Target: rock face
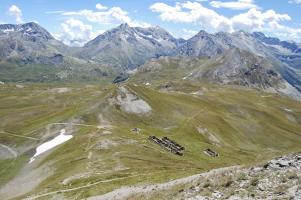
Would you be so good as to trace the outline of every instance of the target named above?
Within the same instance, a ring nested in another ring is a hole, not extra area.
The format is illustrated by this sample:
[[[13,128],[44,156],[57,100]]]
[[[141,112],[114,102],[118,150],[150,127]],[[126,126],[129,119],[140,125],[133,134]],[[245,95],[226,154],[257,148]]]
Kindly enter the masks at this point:
[[[79,57],[91,59],[108,65],[113,67],[117,67],[125,69],[132,69],[137,67],[142,64],[149,59],[159,57],[165,55],[173,55],[177,47],[181,41],[176,39],[163,29],[159,27],[143,28],[131,27],[127,24],[122,24],[116,28],[106,32],[93,40],[89,42],[82,48],[78,54]]]

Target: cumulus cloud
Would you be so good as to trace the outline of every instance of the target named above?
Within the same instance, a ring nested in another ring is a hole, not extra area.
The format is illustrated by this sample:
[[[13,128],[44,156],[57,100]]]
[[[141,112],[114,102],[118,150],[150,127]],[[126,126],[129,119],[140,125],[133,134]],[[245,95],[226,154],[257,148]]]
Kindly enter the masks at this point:
[[[99,34],[105,32],[101,30],[96,32],[93,32],[93,27],[81,21],[76,19],[70,18],[61,24],[62,31],[59,33],[53,35],[59,40],[60,40],[67,45],[74,46],[82,46],[87,42],[92,39],[93,39]]]
[[[123,23],[127,23],[131,26],[138,26],[145,27],[149,26],[149,24],[131,19],[126,11],[119,7],[112,7],[110,8],[105,9],[107,10],[96,11],[84,9],[84,10],[75,11],[69,12],[65,12],[61,13],[62,15],[67,16],[72,16],[83,17],[84,19],[94,23],[102,24]]]
[[[178,22],[183,23],[196,23],[201,24],[206,29],[214,31],[231,31],[231,24],[230,20],[212,10],[205,7],[200,3],[187,1],[183,3],[178,3],[174,6],[170,6],[164,3],[157,3],[153,4],[150,8],[153,12],[159,13],[160,18],[164,21]]]
[[[236,1],[225,2],[221,1],[211,1],[210,4],[212,7],[219,8],[226,8],[236,10],[242,10],[254,8],[258,8],[258,7],[254,2],[253,0],[238,0]]]
[[[22,11],[21,10],[18,6],[14,5],[11,5],[9,8],[8,12],[10,16],[11,16],[15,17],[16,23],[23,23],[22,15]]]
[[[236,30],[242,29],[244,30],[251,31],[255,29],[261,29],[269,27],[274,28],[272,24],[278,24],[278,26],[281,21],[290,21],[291,19],[289,15],[285,14],[279,14],[277,13],[273,10],[268,10],[264,12],[261,11],[254,8],[252,9],[251,9],[245,13],[239,14],[235,16],[230,19],[233,27]]]
[[[204,29],[210,32],[224,31],[228,32],[232,32],[240,30],[245,30],[250,32],[257,31],[262,31],[271,33],[276,34],[278,33],[285,34],[289,37],[297,38],[301,35],[300,29],[291,28],[281,24],[282,22],[291,20],[291,17],[287,14],[281,14],[277,13],[273,10],[263,11],[255,7],[250,9],[246,12],[236,15],[230,18],[224,16],[219,14],[215,10],[204,7],[201,3],[197,2],[193,2],[187,1],[188,2],[177,3],[173,6],[158,2],[150,6],[151,11],[158,13],[161,20],[166,21],[177,23],[192,23],[196,24],[200,26]]]
[[[97,3],[96,6],[97,9],[100,10],[106,10],[107,8],[107,7],[99,3]]]

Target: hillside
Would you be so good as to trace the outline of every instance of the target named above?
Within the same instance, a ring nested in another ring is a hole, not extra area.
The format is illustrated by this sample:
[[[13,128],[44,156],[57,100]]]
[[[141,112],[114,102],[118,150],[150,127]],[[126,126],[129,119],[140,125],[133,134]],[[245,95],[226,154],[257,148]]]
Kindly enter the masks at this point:
[[[281,64],[274,62],[246,51],[234,48],[214,58],[186,57],[166,57],[149,61],[139,68],[138,72],[132,78],[133,82],[146,83],[154,83],[161,82],[162,86],[165,82],[170,82],[183,80],[195,82],[238,86],[262,90],[268,92],[282,94],[297,99],[301,98],[300,92],[290,84],[288,74],[282,74],[281,68]],[[298,82],[299,79],[295,77]]]
[[[22,85],[6,84],[1,86],[0,109],[1,164],[0,168],[1,184],[0,199],[32,197],[29,199],[44,198],[84,198],[104,194],[122,186],[148,184],[163,182],[221,167],[255,163],[285,153],[299,151],[301,142],[300,131],[301,108],[300,102],[272,94],[247,89],[196,83],[183,80],[173,83],[173,88],[162,89],[160,84],[154,83],[148,86],[136,83],[118,86],[112,85],[108,86],[75,84],[70,85],[44,84],[26,84]],[[159,137],[168,137],[185,147],[184,156],[179,156],[165,150],[147,138],[152,135]],[[38,146],[57,137],[63,129],[67,135],[73,135],[70,140],[36,157],[34,161],[29,163]],[[207,147],[219,153],[219,157],[211,157],[203,152]]]

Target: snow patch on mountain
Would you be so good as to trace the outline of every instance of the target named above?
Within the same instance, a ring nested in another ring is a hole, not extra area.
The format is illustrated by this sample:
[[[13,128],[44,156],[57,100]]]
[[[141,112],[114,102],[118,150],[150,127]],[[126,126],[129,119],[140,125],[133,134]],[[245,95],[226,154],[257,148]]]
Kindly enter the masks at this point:
[[[59,145],[64,143],[71,139],[74,136],[70,135],[66,135],[65,133],[66,133],[65,129],[62,129],[60,132],[60,134],[51,140],[44,143],[40,145],[36,148],[36,153],[31,158],[29,162],[30,163],[31,163],[40,155],[54,148]]]

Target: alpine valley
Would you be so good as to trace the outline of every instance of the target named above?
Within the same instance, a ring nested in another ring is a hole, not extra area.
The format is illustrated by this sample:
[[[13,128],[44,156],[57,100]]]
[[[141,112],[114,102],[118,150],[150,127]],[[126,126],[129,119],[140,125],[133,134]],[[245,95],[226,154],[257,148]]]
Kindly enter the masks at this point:
[[[282,41],[259,32],[250,33],[241,31],[231,33],[219,32],[212,34],[202,30],[188,40],[176,38],[159,26],[146,28],[132,27],[125,23],[98,36],[81,47],[70,47],[58,40],[36,22],[21,24],[0,24],[0,199],[301,199],[300,153],[301,149],[301,44],[291,41]]]

